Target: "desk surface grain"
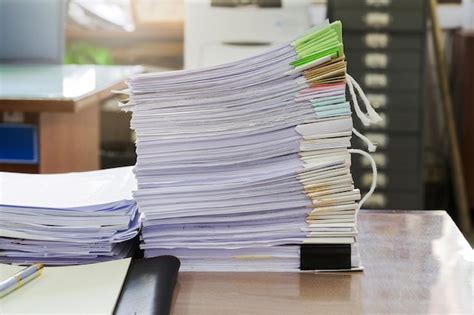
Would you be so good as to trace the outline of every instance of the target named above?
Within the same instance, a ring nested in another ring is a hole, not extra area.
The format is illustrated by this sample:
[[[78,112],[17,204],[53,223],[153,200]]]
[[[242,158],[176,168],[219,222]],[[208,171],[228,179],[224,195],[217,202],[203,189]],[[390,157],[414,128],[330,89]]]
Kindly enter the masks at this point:
[[[299,273],[205,273],[183,272],[179,274],[172,310],[173,314],[355,314],[363,313],[438,314],[473,314],[474,293],[473,288],[473,251],[452,220],[444,211],[388,212],[364,211],[359,214],[360,252],[364,271],[349,273],[321,273],[317,274]]]

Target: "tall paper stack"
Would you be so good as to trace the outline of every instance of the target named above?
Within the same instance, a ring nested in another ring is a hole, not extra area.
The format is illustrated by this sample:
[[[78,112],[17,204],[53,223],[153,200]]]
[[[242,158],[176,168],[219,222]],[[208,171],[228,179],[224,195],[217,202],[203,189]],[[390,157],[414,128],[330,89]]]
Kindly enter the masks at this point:
[[[32,174],[0,173],[0,263],[28,264],[40,262],[49,265],[63,265],[89,263],[109,260],[126,257],[133,249],[132,239],[138,234],[140,219],[132,193],[136,188],[136,181],[131,167],[88,172],[60,174]]]
[[[349,257],[349,268],[359,267],[356,239],[356,211],[360,193],[354,188],[350,168],[349,148],[352,131],[351,107],[345,96],[346,64],[344,57],[340,21],[313,29],[292,43],[244,60],[199,70],[152,73],[134,77],[129,82],[129,102],[121,106],[133,111],[132,126],[137,136],[136,148],[138,157],[135,170],[138,186],[134,196],[144,217],[141,245],[146,257],[170,254],[179,257],[182,262],[182,270],[265,271],[299,270],[302,266],[300,259],[303,246],[314,244],[337,249],[339,244],[352,249],[352,264]]]

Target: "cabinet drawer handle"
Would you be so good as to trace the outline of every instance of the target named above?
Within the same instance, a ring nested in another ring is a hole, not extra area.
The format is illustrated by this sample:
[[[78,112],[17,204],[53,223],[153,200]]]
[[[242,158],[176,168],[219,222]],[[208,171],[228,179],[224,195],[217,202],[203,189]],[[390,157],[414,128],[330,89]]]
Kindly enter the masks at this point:
[[[365,85],[369,88],[383,88],[387,87],[388,83],[388,79],[386,75],[385,74],[373,73],[369,73],[364,76],[364,81]]]
[[[364,56],[364,62],[366,66],[366,67],[370,68],[379,69],[383,69],[387,68],[388,62],[388,58],[387,54],[381,53],[369,53]]]
[[[367,26],[378,28],[386,27],[390,24],[391,20],[391,16],[387,13],[379,12],[369,12],[371,13],[367,13],[364,17],[364,20]]]
[[[375,48],[373,49],[382,48],[387,48],[389,43],[389,35],[385,33],[367,33],[364,37],[365,45],[369,48]]]
[[[365,2],[367,6],[377,7],[381,7],[388,6],[391,4],[391,0],[366,0]]]

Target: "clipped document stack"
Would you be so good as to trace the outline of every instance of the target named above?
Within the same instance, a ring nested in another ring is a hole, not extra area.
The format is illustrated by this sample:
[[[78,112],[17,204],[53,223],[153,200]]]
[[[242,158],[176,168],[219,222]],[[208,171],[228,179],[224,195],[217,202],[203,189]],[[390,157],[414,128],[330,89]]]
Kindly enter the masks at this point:
[[[133,194],[144,217],[141,244],[146,257],[170,254],[181,258],[182,270],[263,271],[276,271],[310,269],[350,269],[359,267],[356,239],[356,214],[361,193],[354,188],[350,168],[349,148],[352,131],[351,107],[345,96],[346,72],[340,21],[315,28],[292,43],[244,60],[198,70],[146,74],[134,77],[129,82],[129,101],[121,105],[124,109],[133,111],[132,126],[137,136],[136,148],[138,157],[135,171],[139,189]]]
[[[136,182],[131,166],[107,170],[61,174],[34,174],[0,173],[0,263],[28,264],[40,262],[49,265],[62,265],[90,263],[126,257],[132,249],[132,239],[137,235],[140,223],[137,207],[131,192],[136,189]]]

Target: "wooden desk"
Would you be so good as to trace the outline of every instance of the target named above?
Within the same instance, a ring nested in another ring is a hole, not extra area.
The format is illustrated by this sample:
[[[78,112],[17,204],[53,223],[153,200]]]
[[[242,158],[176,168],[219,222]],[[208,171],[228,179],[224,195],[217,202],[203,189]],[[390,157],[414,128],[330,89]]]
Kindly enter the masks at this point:
[[[453,50],[452,54],[453,66],[453,92],[454,100],[458,117],[458,133],[467,191],[471,211],[474,211],[474,147],[472,144],[474,137],[474,126],[472,122],[474,119],[474,77],[472,73],[474,72],[474,61],[472,57],[474,54],[474,31],[456,31],[453,37]]]
[[[173,314],[380,314],[434,314],[473,314],[474,293],[473,288],[473,251],[452,220],[444,211],[410,212],[388,212],[362,211],[359,217],[361,258],[365,268],[364,272],[344,273],[321,273],[317,274],[295,273],[180,273],[173,301]]]
[[[5,113],[11,112],[16,113],[21,122],[37,125],[39,141],[39,163],[34,165],[20,164],[0,164],[0,171],[16,171],[38,173],[51,173],[94,170],[99,168],[99,103],[112,95],[111,89],[119,89],[124,87],[124,80],[131,75],[142,72],[142,67],[136,66],[50,65],[0,65],[0,123],[10,120]]]

